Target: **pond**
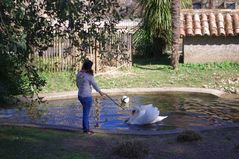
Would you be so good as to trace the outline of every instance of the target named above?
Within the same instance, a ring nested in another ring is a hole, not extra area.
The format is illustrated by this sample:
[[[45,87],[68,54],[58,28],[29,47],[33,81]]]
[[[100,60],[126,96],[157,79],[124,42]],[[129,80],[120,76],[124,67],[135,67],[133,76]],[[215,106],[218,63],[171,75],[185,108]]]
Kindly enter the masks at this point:
[[[180,128],[184,129],[199,128],[204,128],[212,126],[216,127],[219,126],[226,126],[235,123],[239,123],[239,104],[238,100],[230,100],[219,98],[209,94],[193,93],[160,93],[156,94],[150,94],[129,96],[130,100],[128,106],[123,110],[115,104],[108,98],[95,98],[94,106],[90,115],[90,124],[92,128],[105,129],[110,130],[114,129],[125,130],[149,130],[153,131],[174,130]],[[35,108],[27,109],[28,108],[20,109],[15,108],[5,109],[0,109],[0,123],[20,123],[46,125],[65,126],[80,128],[82,121],[82,107],[77,99],[72,99],[70,100],[49,101],[45,104],[42,104]],[[160,115],[167,115],[167,118],[155,124],[139,126],[135,125],[129,125],[125,123],[131,112],[133,106],[152,104],[160,110]],[[122,96],[111,96],[119,104]]]

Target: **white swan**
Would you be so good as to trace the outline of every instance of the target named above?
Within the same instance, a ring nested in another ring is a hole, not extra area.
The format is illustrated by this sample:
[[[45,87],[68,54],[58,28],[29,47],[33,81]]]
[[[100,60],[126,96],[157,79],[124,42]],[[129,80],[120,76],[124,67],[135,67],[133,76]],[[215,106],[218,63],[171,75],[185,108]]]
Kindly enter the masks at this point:
[[[126,122],[126,123],[131,124],[140,125],[151,124],[155,123],[159,121],[161,121],[166,118],[168,117],[166,116],[159,116],[160,112],[158,109],[151,104],[147,104],[149,105],[143,105],[135,107],[134,108],[132,111],[132,115]]]

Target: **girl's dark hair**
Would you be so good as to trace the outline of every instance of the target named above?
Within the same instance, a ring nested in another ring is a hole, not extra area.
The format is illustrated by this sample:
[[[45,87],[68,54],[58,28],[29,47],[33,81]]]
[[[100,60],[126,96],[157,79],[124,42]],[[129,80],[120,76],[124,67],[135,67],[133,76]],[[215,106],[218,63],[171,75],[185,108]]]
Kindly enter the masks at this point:
[[[93,71],[92,68],[93,62],[91,60],[87,59],[85,60],[84,61],[82,66],[82,70],[83,70],[87,71],[85,72],[90,74],[93,75]]]

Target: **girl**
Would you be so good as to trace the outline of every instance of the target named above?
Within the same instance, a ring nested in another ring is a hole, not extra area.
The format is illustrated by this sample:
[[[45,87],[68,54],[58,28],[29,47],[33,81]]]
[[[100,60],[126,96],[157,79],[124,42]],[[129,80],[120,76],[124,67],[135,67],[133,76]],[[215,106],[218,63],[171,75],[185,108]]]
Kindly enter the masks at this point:
[[[83,107],[83,132],[88,134],[90,135],[94,133],[94,132],[89,129],[89,114],[93,103],[92,90],[91,86],[102,96],[106,93],[101,92],[95,81],[92,68],[93,62],[87,59],[86,59],[83,64],[82,68],[78,73],[76,79],[78,90],[78,98],[81,103]]]

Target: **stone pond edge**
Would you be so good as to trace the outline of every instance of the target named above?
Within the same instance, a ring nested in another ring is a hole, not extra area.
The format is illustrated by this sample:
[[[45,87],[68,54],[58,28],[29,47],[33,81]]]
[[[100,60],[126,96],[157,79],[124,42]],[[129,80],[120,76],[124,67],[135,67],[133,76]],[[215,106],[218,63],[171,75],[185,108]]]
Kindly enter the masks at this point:
[[[229,94],[225,92],[220,90],[204,88],[200,88],[182,87],[162,87],[158,88],[120,88],[106,89],[102,89],[102,91],[108,94],[113,96],[116,95],[136,95],[143,94],[148,93],[146,94],[165,93],[201,93],[210,94],[219,97],[224,97],[228,95]],[[72,99],[77,98],[77,91],[70,91],[66,92],[48,93],[43,93],[39,94],[40,97],[44,97],[45,100],[53,100],[68,99]],[[93,90],[93,96],[98,96],[100,95]]]

